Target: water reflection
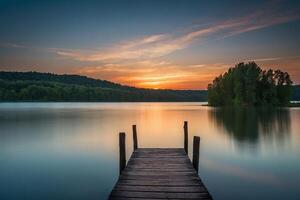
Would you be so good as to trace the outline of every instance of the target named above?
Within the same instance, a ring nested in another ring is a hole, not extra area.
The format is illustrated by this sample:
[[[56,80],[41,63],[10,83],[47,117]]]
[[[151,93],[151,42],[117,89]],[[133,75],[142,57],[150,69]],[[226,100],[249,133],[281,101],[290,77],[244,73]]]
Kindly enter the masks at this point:
[[[299,172],[300,164],[299,154],[300,150],[300,109],[296,108],[284,109],[234,109],[230,108],[218,109],[203,106],[199,103],[11,103],[0,104],[0,200],[27,199],[64,199],[106,199],[118,178],[118,133],[122,131],[126,132],[126,150],[128,159],[132,151],[132,135],[131,125],[137,123],[139,147],[183,147],[183,121],[187,120],[189,124],[189,146],[190,158],[192,154],[193,135],[201,136],[200,167],[201,177],[215,199],[255,199],[259,193],[260,199],[297,199],[300,195],[298,187],[300,180]]]
[[[236,140],[240,142],[257,143],[260,137],[265,136],[272,135],[276,135],[277,138],[289,133],[291,121],[290,116],[290,111],[287,109],[265,108],[256,108],[234,107],[227,107],[225,108],[220,108],[212,109],[208,112],[210,117],[217,125],[225,130],[224,132],[229,134]]]

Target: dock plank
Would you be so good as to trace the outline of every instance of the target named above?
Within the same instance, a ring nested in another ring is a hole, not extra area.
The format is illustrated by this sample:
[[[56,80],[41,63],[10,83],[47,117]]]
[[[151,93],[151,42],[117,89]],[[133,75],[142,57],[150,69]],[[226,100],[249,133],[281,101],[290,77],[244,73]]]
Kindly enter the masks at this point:
[[[133,153],[119,179],[109,197],[110,200],[152,199],[213,199],[202,182],[195,169],[194,169],[190,160],[183,149],[179,148],[138,148]]]

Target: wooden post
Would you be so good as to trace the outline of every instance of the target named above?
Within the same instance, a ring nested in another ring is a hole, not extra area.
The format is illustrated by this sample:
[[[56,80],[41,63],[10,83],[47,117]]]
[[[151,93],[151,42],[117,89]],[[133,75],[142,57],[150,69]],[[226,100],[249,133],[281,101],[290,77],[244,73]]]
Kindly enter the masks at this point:
[[[188,122],[186,121],[184,121],[184,148],[187,155],[188,153]]]
[[[199,171],[199,157],[200,141],[200,137],[198,136],[194,136],[193,141],[193,163],[192,163],[197,172]]]
[[[121,176],[122,171],[125,169],[126,165],[126,158],[125,141],[125,134],[124,132],[120,132],[119,135],[119,172]]]
[[[134,149],[135,151],[138,147],[138,145],[137,134],[136,125],[134,125],[132,126],[133,132],[133,141]]]

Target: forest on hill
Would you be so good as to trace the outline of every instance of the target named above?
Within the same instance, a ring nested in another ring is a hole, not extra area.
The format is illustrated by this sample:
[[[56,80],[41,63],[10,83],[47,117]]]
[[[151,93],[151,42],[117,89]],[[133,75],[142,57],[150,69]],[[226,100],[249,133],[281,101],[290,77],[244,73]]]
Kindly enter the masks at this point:
[[[144,89],[126,86],[103,80],[94,79],[83,76],[75,75],[60,75],[48,73],[30,72],[0,72],[0,101],[4,102],[13,101],[67,101],[74,102],[78,101],[85,102],[160,102],[192,102],[207,101],[207,90],[167,90],[161,89],[157,90],[151,89]]]
[[[292,86],[293,83],[288,73],[277,70],[263,70],[254,62],[250,62],[248,63],[240,63],[231,68],[225,73],[220,75],[214,79],[213,83],[208,85],[208,101],[209,105],[216,106],[246,105],[252,105],[259,106],[263,105],[280,106],[284,106],[289,105],[291,100],[298,100],[295,98],[299,98],[299,86]]]

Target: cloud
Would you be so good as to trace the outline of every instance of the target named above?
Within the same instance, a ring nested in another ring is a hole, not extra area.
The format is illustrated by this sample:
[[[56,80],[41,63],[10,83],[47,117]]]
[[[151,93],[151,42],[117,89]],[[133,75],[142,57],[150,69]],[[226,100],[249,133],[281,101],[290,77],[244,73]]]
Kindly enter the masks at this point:
[[[145,37],[144,38],[131,41],[125,43],[120,46],[120,48],[124,49],[131,48],[142,45],[156,42],[161,40],[167,37],[167,35],[163,34],[156,34],[158,35],[153,35]]]
[[[57,54],[63,56],[82,61],[98,61],[105,62],[125,60],[158,58],[172,53],[185,48],[194,43],[211,39],[225,38],[251,31],[275,25],[280,24],[299,19],[300,18],[300,14],[299,10],[292,10],[284,11],[279,8],[269,8],[254,12],[246,16],[235,19],[226,20],[212,23],[200,28],[182,32],[179,34],[171,34],[167,33],[163,34],[158,34],[147,36],[130,41],[126,41],[116,45],[112,45],[109,49],[91,50],[60,50],[56,51]]]
[[[256,58],[248,60],[243,61],[245,62],[253,61],[260,62],[273,61],[287,59],[293,59],[300,58],[300,56],[286,56],[282,57],[276,57],[260,58]]]
[[[18,44],[12,43],[3,43],[5,44],[1,44],[0,46],[10,48],[14,48],[19,49],[28,48],[26,46]]]

